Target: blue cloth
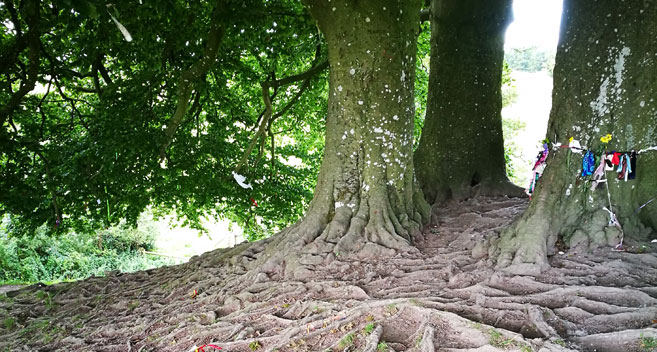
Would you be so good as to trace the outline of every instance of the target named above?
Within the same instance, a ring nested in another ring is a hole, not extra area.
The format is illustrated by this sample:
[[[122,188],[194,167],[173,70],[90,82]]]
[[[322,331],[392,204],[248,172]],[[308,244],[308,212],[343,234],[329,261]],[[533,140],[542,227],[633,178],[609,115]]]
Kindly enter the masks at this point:
[[[594,154],[590,151],[587,151],[585,155],[584,154],[582,169],[582,176],[589,176],[593,174],[595,170],[595,158]]]

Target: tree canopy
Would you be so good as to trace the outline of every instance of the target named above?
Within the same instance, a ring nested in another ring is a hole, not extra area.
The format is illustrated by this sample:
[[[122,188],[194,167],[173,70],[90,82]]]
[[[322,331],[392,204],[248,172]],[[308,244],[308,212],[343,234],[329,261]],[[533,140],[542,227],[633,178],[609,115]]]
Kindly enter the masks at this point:
[[[7,2],[0,10],[3,23],[2,39],[2,117],[0,170],[2,210],[22,217],[21,222],[32,228],[47,221],[55,228],[107,225],[124,218],[134,221],[147,206],[174,210],[195,227],[204,213],[221,214],[250,230],[250,235],[280,226],[299,216],[311,193],[322,152],[326,81],[325,70],[316,70],[301,79],[282,83],[281,79],[301,73],[325,61],[325,50],[315,25],[301,5],[293,1],[255,2],[246,7],[242,1],[200,1],[116,2],[107,6],[101,1]],[[237,170],[255,187],[242,189],[230,176],[252,140],[255,146]],[[263,84],[272,87],[266,90],[271,107],[269,120],[261,124],[267,114],[263,98]]]

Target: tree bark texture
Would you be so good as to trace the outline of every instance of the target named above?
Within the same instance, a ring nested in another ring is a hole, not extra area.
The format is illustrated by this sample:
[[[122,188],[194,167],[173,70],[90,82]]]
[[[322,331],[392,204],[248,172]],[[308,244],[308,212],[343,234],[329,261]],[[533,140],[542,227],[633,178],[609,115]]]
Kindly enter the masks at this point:
[[[502,103],[501,86],[504,53],[503,49],[505,31],[512,18],[511,0],[478,1],[472,0],[433,0],[431,11],[431,54],[429,88],[426,117],[418,149],[415,153],[416,173],[428,203],[437,203],[450,198],[461,199],[476,194],[507,194],[520,195],[520,189],[512,185],[506,176],[501,114]]]
[[[594,2],[565,0],[561,32],[554,74],[553,104],[547,135],[551,142],[560,142],[567,145],[571,136],[590,150],[638,151],[657,145],[657,3],[638,0],[624,1],[605,0]],[[638,208],[657,196],[657,151],[647,151],[638,155],[635,167],[636,179],[627,181],[619,180],[615,171],[606,171],[611,208],[621,224],[622,232],[616,226],[608,226],[610,215],[603,207],[610,208],[607,190],[604,183],[592,191],[590,177],[580,177],[582,166],[582,156],[562,148],[551,148],[546,168],[527,212],[508,230],[502,234],[498,263],[499,267],[511,266],[521,271],[532,265],[534,269],[548,266],[547,256],[555,254],[557,240],[566,248],[582,250],[619,244],[624,232],[625,244],[654,238],[657,227],[657,204],[653,202],[640,209]],[[599,139],[607,134],[612,134],[612,140],[606,145]]]
[[[412,236],[428,221],[430,211],[414,179],[412,152],[414,104],[414,77],[416,38],[418,33],[420,1],[403,1],[391,0],[371,2],[308,0],[306,4],[326,39],[328,46],[330,73],[325,152],[313,200],[304,218],[277,236],[280,244],[272,247],[274,251],[293,252],[285,257],[288,265],[304,252],[324,257],[332,251],[336,256],[354,252],[362,256],[391,255],[402,249],[413,250],[410,244]]]

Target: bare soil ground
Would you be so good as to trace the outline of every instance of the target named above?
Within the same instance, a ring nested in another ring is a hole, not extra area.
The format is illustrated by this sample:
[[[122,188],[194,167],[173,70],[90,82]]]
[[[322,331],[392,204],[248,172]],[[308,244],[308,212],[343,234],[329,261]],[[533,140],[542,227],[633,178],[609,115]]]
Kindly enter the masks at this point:
[[[197,347],[211,342],[226,351],[523,351],[655,351],[657,347],[657,258],[655,246],[634,247],[634,252],[613,252],[608,249],[590,253],[563,253],[551,257],[552,270],[521,275],[496,270],[488,255],[502,229],[526,208],[526,199],[481,198],[451,204],[434,212],[434,224],[414,240],[419,250],[384,259],[357,260],[338,257],[304,257],[305,272],[291,280],[281,273],[245,269],[261,254],[266,242],[243,244],[237,249],[217,250],[192,259],[189,263],[130,274],[119,274],[44,287],[36,286],[0,294],[0,351],[192,351]]]

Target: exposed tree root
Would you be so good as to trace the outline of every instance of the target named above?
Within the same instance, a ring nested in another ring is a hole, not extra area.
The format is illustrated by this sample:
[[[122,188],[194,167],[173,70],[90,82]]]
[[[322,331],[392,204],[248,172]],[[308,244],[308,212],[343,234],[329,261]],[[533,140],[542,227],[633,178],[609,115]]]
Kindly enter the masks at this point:
[[[413,238],[417,252],[401,252],[392,257],[348,258],[320,252],[303,258],[307,276],[296,278],[284,274],[284,265],[275,265],[266,270],[254,266],[273,239],[204,254],[183,265],[42,287],[36,286],[0,295],[0,349],[16,351],[40,350],[97,351],[189,351],[195,346],[212,343],[230,351],[325,351],[382,351],[495,351],[640,350],[641,342],[656,337],[657,301],[657,248],[648,246],[645,253],[610,252],[607,248],[588,254],[558,254],[550,258],[551,268],[534,275],[516,275],[496,270],[488,255],[503,228],[527,206],[523,199],[480,198],[451,204],[434,213],[435,224]],[[189,293],[195,288],[199,294],[192,298]]]

